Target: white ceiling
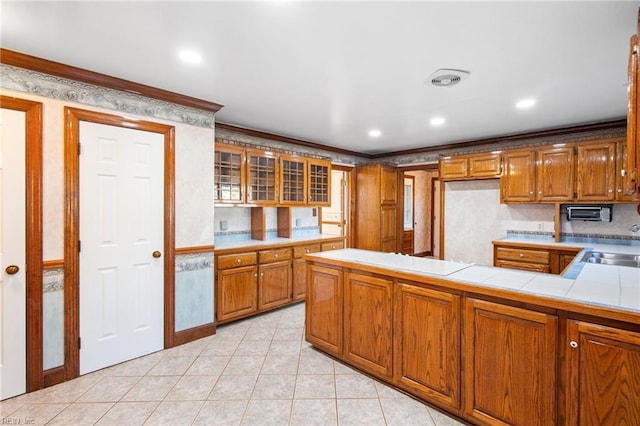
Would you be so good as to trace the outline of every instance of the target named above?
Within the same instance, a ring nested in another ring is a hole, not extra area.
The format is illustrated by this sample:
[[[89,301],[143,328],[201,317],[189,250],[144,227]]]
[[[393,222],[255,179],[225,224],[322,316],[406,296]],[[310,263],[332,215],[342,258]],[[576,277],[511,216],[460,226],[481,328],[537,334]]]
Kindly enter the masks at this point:
[[[216,116],[218,121],[370,154],[418,148],[496,136],[625,118],[627,106],[627,66],[630,35],[635,32],[639,1],[503,2],[304,2],[282,1],[246,2],[57,2],[1,1],[1,44],[4,48],[226,105]],[[471,71],[471,75],[456,87],[438,88],[424,82],[437,68],[453,68]],[[205,60],[199,65],[185,65],[176,58],[178,50],[186,47],[201,52]],[[538,103],[529,110],[517,110],[514,105],[522,97],[534,97]],[[445,117],[446,124],[434,128],[428,123],[433,116]],[[368,136],[369,129],[381,129],[382,136],[375,139]]]

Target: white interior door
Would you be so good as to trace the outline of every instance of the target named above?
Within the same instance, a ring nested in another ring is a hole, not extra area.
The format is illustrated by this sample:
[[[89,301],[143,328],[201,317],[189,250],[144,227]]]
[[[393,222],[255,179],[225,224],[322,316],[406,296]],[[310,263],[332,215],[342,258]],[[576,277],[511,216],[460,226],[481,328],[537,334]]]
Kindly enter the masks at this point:
[[[1,108],[0,114],[0,273],[0,400],[24,393],[26,389],[26,253],[25,239],[26,187],[25,180],[26,116],[24,112]]]
[[[80,305],[80,375],[162,349],[164,333],[164,285],[163,262],[164,222],[164,138],[161,134],[81,121],[80,126],[80,279],[79,291]]]

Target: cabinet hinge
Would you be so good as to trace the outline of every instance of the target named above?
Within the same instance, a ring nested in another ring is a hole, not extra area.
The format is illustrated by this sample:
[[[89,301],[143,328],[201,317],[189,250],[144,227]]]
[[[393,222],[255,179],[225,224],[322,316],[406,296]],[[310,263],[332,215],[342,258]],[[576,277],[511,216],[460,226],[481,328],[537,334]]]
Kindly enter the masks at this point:
[[[81,250],[81,240],[78,240],[78,252],[82,251]]]
[[[78,155],[81,155],[81,143],[78,143],[78,148],[77,152],[78,150]]]
[[[575,192],[574,191],[573,196],[574,199],[577,198],[577,192]]]
[[[576,156],[578,153],[578,149],[577,147],[573,147],[573,152]]]
[[[81,337],[78,337],[78,350],[82,349],[81,348]]]

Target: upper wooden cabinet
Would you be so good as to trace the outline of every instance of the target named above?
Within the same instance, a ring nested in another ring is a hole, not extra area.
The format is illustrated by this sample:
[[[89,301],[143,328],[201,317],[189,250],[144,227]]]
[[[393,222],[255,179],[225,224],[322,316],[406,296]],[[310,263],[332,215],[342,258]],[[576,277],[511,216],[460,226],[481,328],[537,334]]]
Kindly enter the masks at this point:
[[[501,174],[501,157],[499,153],[481,153],[461,156],[445,157],[440,160],[440,180],[457,180],[476,179],[499,178]]]
[[[576,201],[611,201],[615,200],[615,191],[616,177],[615,173],[616,141],[603,141],[594,143],[581,144],[577,146],[577,161],[578,165],[577,182],[577,188]]]
[[[214,161],[214,203],[249,204],[261,206],[324,206],[331,204],[331,164],[329,160],[318,159],[241,147],[216,142]]]
[[[501,202],[532,202],[536,200],[535,175],[535,151],[529,149],[525,150],[506,151],[503,156],[504,162],[504,172],[501,181]]]
[[[626,190],[632,185],[630,172],[628,174],[627,163],[628,156],[627,154],[628,150],[626,141],[621,141],[617,143],[616,172],[616,200],[624,202],[634,202],[633,195],[635,195]]]
[[[308,159],[308,204],[316,206],[327,206],[331,205],[331,198],[330,194],[331,184],[331,164],[329,160],[312,159]]]
[[[629,174],[629,179],[627,183],[626,191],[635,201],[640,200],[640,114],[638,114],[640,107],[640,65],[638,55],[640,55],[640,13],[638,19],[638,26],[637,33],[631,37],[630,48],[630,55],[628,73],[628,81],[629,85],[628,90],[629,95],[627,129],[627,160],[626,167]]]
[[[553,147],[544,148],[537,151],[536,174],[537,179],[536,184],[537,192],[536,197],[538,201],[550,201],[552,202],[572,200],[574,196],[574,151],[573,146],[562,146],[558,147],[552,146]]]
[[[392,252],[397,251],[398,234],[397,223],[398,175],[397,169],[389,166],[378,165],[361,166],[356,169],[357,186],[356,197],[356,231],[354,235],[354,247],[368,250]]]
[[[245,167],[246,159],[244,149],[239,147],[223,145],[217,145],[214,157],[214,202],[219,203],[241,203],[245,202],[245,192],[246,188],[245,175]]]
[[[307,186],[306,179],[307,175],[306,171],[307,163],[306,159],[297,156],[281,155],[280,158],[280,204],[293,205],[305,205],[307,202]]]
[[[624,181],[622,177],[618,180],[616,169],[620,170],[622,140],[618,138],[586,142],[564,144],[527,149],[511,150],[503,153],[504,171],[501,181],[501,203],[512,203],[535,202],[541,203],[552,202],[630,202],[632,199],[616,195]]]

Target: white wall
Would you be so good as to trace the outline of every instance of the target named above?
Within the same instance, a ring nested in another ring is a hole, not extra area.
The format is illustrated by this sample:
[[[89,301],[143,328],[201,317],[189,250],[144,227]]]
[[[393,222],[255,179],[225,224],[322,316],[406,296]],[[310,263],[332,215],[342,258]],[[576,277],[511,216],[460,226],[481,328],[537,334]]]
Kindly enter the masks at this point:
[[[444,259],[469,262],[485,265],[493,265],[493,247],[490,241],[505,237],[507,230],[534,232],[554,232],[554,205],[538,204],[500,204],[499,199],[500,192],[498,179],[486,180],[451,182],[445,183],[444,228]],[[613,222],[567,222],[564,214],[561,221],[562,232],[603,236],[634,236],[628,229],[633,223],[640,223],[640,217],[636,211],[637,205],[613,205]]]

